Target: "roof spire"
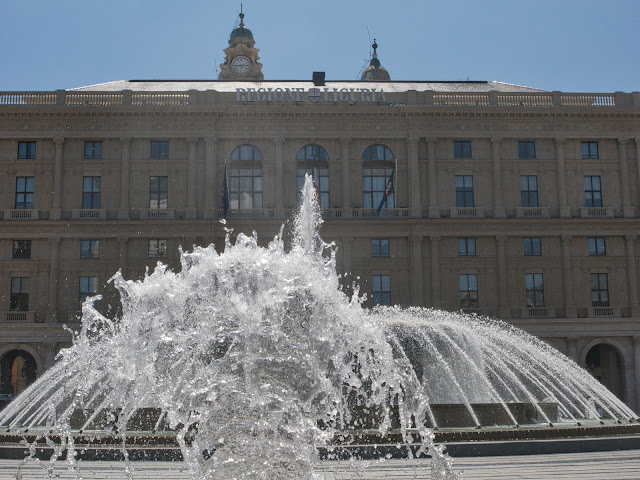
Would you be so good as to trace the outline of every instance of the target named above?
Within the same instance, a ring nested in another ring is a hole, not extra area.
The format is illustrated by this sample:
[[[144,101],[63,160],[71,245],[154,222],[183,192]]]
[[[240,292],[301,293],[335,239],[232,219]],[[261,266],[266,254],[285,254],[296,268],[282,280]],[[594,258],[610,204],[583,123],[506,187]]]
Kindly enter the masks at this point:
[[[372,46],[373,50],[373,57],[376,58],[377,58],[377,50],[378,46],[376,42],[376,40],[374,37],[374,42]]]
[[[240,26],[244,26],[244,21],[243,21],[245,14],[244,16],[243,9],[243,4],[241,1],[241,11],[239,15],[240,21]]]
[[[372,45],[373,51],[369,66],[363,73],[361,77],[361,81],[390,81],[390,76],[388,72],[381,64],[378,58],[377,51],[378,45],[375,37]]]

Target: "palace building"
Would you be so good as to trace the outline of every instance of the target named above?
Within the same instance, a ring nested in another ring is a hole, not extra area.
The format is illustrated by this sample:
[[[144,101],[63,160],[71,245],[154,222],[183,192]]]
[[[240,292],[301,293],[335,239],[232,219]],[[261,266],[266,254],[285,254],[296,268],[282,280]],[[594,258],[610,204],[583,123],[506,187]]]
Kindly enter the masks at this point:
[[[312,80],[265,81],[255,40],[243,17],[231,34],[218,80],[194,81],[148,80],[117,81],[68,90],[0,93],[0,392],[8,400],[53,364],[57,352],[72,342],[65,325],[78,328],[81,303],[87,296],[103,295],[97,305],[106,315],[118,315],[118,295],[109,280],[119,268],[126,279],[140,279],[160,261],[179,270],[179,246],[224,244],[223,216],[235,233],[256,231],[266,245],[296,210],[304,174],[315,170],[324,217],[322,237],[338,245],[337,267],[347,286],[356,280],[368,297],[367,304],[413,305],[494,316],[536,335],[584,366],[636,411],[640,411],[640,303],[639,299],[640,221],[640,93],[567,93],[485,81],[396,81],[375,52],[360,81],[331,81],[321,72],[304,76]],[[392,174],[395,188],[385,197],[384,190]],[[229,205],[222,200],[226,172]]]

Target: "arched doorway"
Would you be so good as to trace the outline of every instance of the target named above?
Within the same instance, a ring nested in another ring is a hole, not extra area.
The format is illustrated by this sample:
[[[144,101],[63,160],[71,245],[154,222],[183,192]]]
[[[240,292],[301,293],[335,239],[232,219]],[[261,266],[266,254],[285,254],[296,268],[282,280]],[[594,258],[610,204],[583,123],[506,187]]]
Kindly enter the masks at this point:
[[[10,395],[15,396],[21,394],[36,378],[36,371],[37,365],[32,355],[23,350],[12,350],[3,355],[0,361],[0,394]]]
[[[619,398],[625,402],[625,395],[623,365],[621,357],[617,350],[611,345],[602,343],[595,345],[588,351],[585,361],[587,370],[606,387]]]

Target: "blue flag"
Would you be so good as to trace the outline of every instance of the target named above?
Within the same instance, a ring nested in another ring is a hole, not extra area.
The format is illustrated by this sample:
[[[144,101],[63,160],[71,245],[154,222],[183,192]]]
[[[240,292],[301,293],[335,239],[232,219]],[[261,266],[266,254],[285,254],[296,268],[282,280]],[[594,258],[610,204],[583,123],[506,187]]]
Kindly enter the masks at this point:
[[[225,165],[223,181],[222,198],[223,214],[223,218],[227,219],[226,218],[228,213],[229,207],[229,195],[227,177],[227,166]]]
[[[379,216],[382,209],[387,199],[388,195],[394,191],[394,182],[395,168],[395,164],[391,174],[391,175],[386,185],[384,193],[381,201],[377,209],[377,215]]]

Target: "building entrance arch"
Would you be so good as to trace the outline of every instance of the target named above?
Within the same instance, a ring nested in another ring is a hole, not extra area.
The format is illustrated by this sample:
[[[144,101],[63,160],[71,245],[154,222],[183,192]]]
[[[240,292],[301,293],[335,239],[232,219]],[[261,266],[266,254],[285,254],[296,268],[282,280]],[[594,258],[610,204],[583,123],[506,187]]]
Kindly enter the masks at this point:
[[[626,394],[624,372],[624,366],[622,357],[615,347],[606,343],[599,343],[590,348],[585,359],[585,366],[589,372],[614,394],[624,402],[626,399]]]
[[[0,359],[0,394],[7,394],[15,396],[20,394],[36,379],[37,365],[33,356],[25,350],[16,349],[4,353]]]

